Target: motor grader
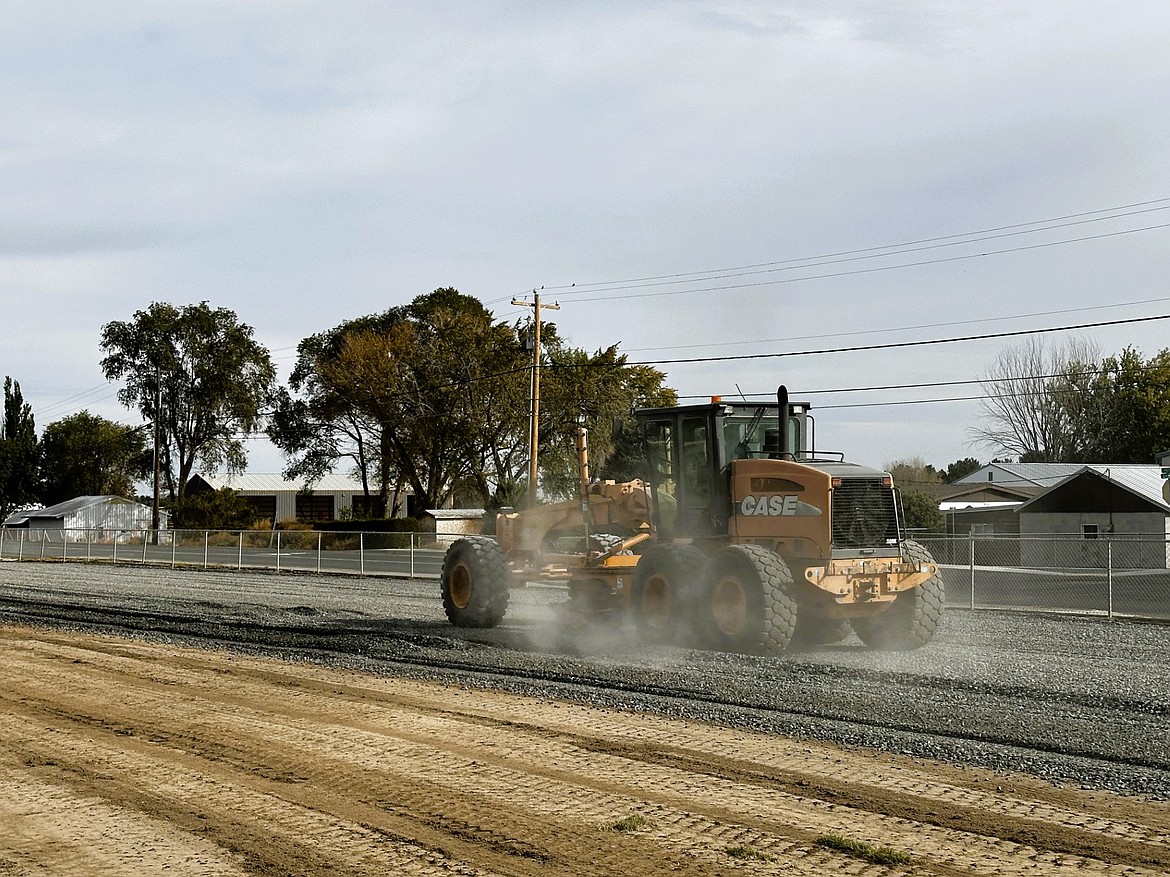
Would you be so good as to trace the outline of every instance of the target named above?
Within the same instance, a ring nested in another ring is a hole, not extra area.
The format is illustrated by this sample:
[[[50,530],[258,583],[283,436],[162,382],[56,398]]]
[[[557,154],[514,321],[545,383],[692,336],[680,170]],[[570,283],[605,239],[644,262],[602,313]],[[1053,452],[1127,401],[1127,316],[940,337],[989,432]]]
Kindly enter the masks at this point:
[[[447,618],[458,627],[492,627],[505,617],[511,588],[533,582],[560,582],[567,586],[566,610],[577,618],[631,618],[642,636],[649,640],[730,651],[782,652],[790,648],[838,641],[852,629],[871,648],[912,650],[933,639],[944,605],[939,569],[923,546],[904,537],[899,497],[890,474],[845,461],[842,454],[815,452],[809,403],[791,402],[781,386],[775,402],[723,402],[637,410],[633,414],[644,459],[644,478],[622,483],[589,480],[584,432],[577,437],[582,479],[577,499],[496,515],[494,537],[460,538],[445,552],[440,589]]]

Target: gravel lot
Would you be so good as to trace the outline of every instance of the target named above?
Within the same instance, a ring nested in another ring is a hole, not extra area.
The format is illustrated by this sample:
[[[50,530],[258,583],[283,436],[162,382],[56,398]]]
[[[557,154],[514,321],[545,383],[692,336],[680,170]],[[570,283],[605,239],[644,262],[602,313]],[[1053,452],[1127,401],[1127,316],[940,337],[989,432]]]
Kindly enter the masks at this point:
[[[549,589],[516,591],[505,624],[491,631],[460,631],[446,624],[434,582],[169,570],[82,564],[0,562],[0,621],[109,632],[186,645],[213,646],[368,671],[695,719],[1002,770],[1022,770],[1049,781],[1170,800],[1170,626],[1065,616],[949,611],[937,642],[915,653],[881,653],[864,649],[858,640],[780,658],[639,645],[627,625],[569,631],[559,624],[555,606],[564,594]]]

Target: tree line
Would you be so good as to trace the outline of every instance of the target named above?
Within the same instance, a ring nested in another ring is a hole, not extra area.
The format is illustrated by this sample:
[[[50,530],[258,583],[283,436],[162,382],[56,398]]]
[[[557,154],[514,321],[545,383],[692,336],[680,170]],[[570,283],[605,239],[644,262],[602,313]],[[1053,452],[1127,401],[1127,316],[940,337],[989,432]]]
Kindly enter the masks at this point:
[[[0,517],[23,505],[48,505],[80,495],[131,495],[153,469],[155,428],[162,493],[178,524],[247,514],[225,496],[218,512],[186,490],[195,467],[241,473],[247,464],[245,440],[264,433],[286,456],[285,476],[309,487],[324,474],[341,468],[363,485],[366,515],[390,517],[407,511],[393,502],[409,488],[422,510],[446,505],[521,506],[526,496],[532,352],[530,320],[501,321],[476,298],[442,287],[400,306],[344,322],[301,340],[287,386],[279,386],[270,353],[232,311],[202,303],[182,307],[160,302],[100,330],[101,367],[107,379],[121,381],[120,403],[140,414],[146,426],[129,427],[83,411],[47,425],[40,438],[18,382],[6,377],[0,441]],[[1170,445],[1170,349],[1146,359],[1133,347],[1108,357],[1086,342],[1073,340],[1055,349],[1034,340],[1003,352],[984,380],[983,419],[969,431],[973,440],[1019,462],[1150,462]],[[573,346],[552,323],[542,326],[542,386],[539,435],[540,485],[544,497],[568,496],[575,490],[577,461],[574,438],[578,424],[590,429],[591,471],[623,480],[636,474],[633,448],[613,446],[610,424],[634,407],[675,405],[677,397],[657,368],[629,363],[617,345],[591,352]],[[937,470],[917,459],[891,464],[911,507],[930,515],[919,482],[950,482],[980,466],[980,460],[970,456]]]
[[[421,509],[441,507],[449,502],[492,507],[521,504],[527,488],[532,326],[498,320],[478,299],[444,287],[386,312],[353,319],[302,340],[287,387],[279,386],[271,356],[233,311],[203,303],[182,307],[156,302],[127,320],[109,322],[100,331],[101,367],[106,379],[121,381],[119,401],[142,416],[145,427],[129,427],[83,412],[49,425],[38,441],[31,409],[11,378],[5,384],[5,417],[0,440],[0,514],[38,503],[47,505],[79,495],[133,495],[134,484],[148,477],[154,465],[155,428],[162,493],[178,524],[247,514],[226,497],[211,511],[206,497],[188,496],[187,485],[196,467],[240,473],[246,467],[246,439],[265,433],[287,458],[286,476],[309,487],[325,473],[341,468],[362,482],[367,515],[392,516],[405,512],[393,502],[409,488]],[[568,496],[576,483],[575,427],[590,429],[593,471],[613,456],[611,422],[635,406],[675,404],[677,397],[657,368],[629,364],[616,345],[592,353],[572,346],[551,323],[542,327],[542,382],[540,424],[540,482],[543,495]]]

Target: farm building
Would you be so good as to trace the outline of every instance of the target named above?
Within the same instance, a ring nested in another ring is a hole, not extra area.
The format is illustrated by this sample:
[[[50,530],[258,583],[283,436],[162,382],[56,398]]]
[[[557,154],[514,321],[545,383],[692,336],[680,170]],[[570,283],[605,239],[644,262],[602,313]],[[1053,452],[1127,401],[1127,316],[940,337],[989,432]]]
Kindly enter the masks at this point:
[[[187,485],[188,492],[215,491],[225,487],[236,491],[253,508],[257,521],[266,520],[274,523],[295,518],[304,521],[336,519],[350,513],[356,518],[379,516],[380,509],[366,509],[361,482],[351,477],[329,474],[322,477],[306,488],[302,483],[291,481],[278,474],[254,474],[200,473],[192,476]],[[404,492],[397,506],[404,507],[408,495]]]
[[[1039,488],[1011,487],[991,482],[976,482],[968,484],[945,485],[949,490],[939,496],[939,510],[945,515],[947,534],[952,535],[1004,535],[1019,534],[1018,508],[1025,502],[1040,492]]]
[[[3,522],[4,528],[19,528],[28,530],[28,539],[58,541],[65,539],[73,541],[101,541],[106,539],[139,537],[151,529],[153,513],[152,507],[121,497],[108,495],[78,497],[48,507],[17,512]],[[167,529],[166,511],[160,511],[160,528]]]
[[[1164,483],[1159,466],[1135,464],[1107,465],[1085,465],[1019,507],[1022,561],[1029,566],[1102,566],[1109,551],[1113,568],[1170,569],[1170,506],[1163,494]]]

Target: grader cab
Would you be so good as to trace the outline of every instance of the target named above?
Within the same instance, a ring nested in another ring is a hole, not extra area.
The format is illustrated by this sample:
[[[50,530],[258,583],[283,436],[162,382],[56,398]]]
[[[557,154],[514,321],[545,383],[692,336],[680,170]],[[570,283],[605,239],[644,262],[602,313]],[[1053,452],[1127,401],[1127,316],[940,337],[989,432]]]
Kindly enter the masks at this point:
[[[504,618],[510,586],[530,581],[559,581],[567,585],[569,610],[582,617],[631,618],[644,638],[723,650],[782,652],[793,646],[837,641],[852,631],[874,648],[910,649],[931,641],[942,616],[943,590],[937,567],[923,547],[903,537],[898,494],[888,473],[846,462],[840,454],[819,454],[813,448],[810,405],[791,402],[782,386],[774,403],[712,403],[636,411],[645,478],[625,483],[589,482],[582,443],[582,485],[578,499],[497,516],[496,539],[462,539],[449,548],[442,571],[442,594],[448,618],[458,626],[492,626]]]

